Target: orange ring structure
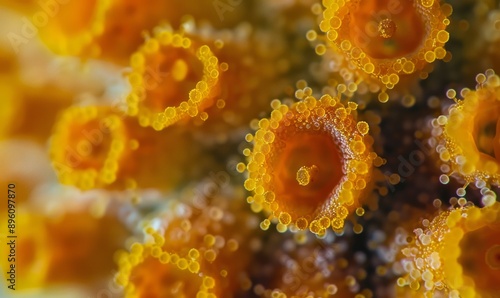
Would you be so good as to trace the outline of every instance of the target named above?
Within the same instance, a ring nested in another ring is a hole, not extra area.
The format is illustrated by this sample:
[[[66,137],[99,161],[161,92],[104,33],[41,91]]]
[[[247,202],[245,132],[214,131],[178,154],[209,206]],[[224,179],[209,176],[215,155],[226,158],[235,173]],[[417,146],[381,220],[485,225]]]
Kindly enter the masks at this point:
[[[394,1],[388,0],[381,1],[371,0],[349,0],[343,1],[323,0],[324,9],[320,29],[326,33],[327,43],[348,61],[343,70],[355,73],[354,82],[359,82],[366,80],[379,86],[382,90],[391,89],[395,87],[402,77],[427,71],[426,66],[436,60],[445,58],[447,53],[444,47],[449,38],[446,28],[449,23],[448,17],[451,13],[451,5],[442,5],[441,1],[433,0]]]
[[[202,111],[214,103],[215,97],[219,95],[219,89],[218,85],[220,72],[218,59],[207,45],[203,45],[182,33],[177,33],[167,29],[155,28],[154,37],[147,40],[143,46],[131,56],[131,63],[132,71],[128,77],[132,88],[131,92],[127,99],[130,115],[137,117],[142,126],[151,126],[158,131],[183,119],[199,116]]]
[[[362,204],[364,196],[372,178],[373,160],[378,156],[370,150],[373,140],[368,134],[369,127],[366,122],[356,120],[357,105],[352,102],[343,105],[339,99],[325,94],[318,100],[306,92],[302,100],[289,106],[273,100],[273,110],[269,119],[264,118],[259,121],[259,128],[254,135],[247,138],[253,143],[253,149],[249,153],[247,167],[248,177],[244,184],[245,188],[254,193],[248,200],[254,211],[264,211],[271,217],[263,222],[263,228],[269,227],[269,220],[278,219],[281,224],[287,226],[292,224],[301,229],[308,229],[317,234],[324,234],[326,228],[331,227],[335,230],[342,230],[347,215]],[[241,164],[239,170],[244,170],[245,166]]]
[[[433,121],[433,141],[441,161],[450,166],[450,172],[445,174],[459,177],[467,183],[475,183],[479,185],[500,185],[500,78],[491,69],[484,74],[477,74],[477,85],[475,90],[464,89],[461,93],[463,100],[456,99],[456,91],[451,89],[446,94],[457,102],[448,108],[448,115],[442,115]]]
[[[414,230],[415,237],[408,246],[402,249],[403,258],[402,265],[407,274],[398,280],[398,286],[408,286],[414,291],[424,293],[426,297],[433,297],[439,294],[449,297],[479,297],[483,298],[494,297],[500,290],[498,282],[500,275],[500,217],[500,204],[496,203],[490,206],[482,208],[474,207],[462,207],[441,213],[431,221],[426,220],[422,221],[423,226]]]
[[[169,209],[150,220],[145,225],[146,239],[142,242],[137,242],[132,245],[129,252],[121,253],[118,260],[120,269],[116,277],[116,282],[125,288],[126,298],[137,297],[164,297],[175,294],[189,297],[225,297],[229,294],[234,295],[240,291],[248,290],[251,284],[245,272],[250,260],[251,251],[250,244],[258,222],[253,213],[244,211],[242,202],[226,198],[224,202],[218,197],[214,199],[207,198],[207,204],[202,207],[198,205],[173,202],[169,205]],[[233,261],[237,255],[238,262]]]
[[[129,189],[154,187],[166,189],[176,186],[185,176],[190,174],[189,166],[193,156],[198,156],[199,148],[191,144],[191,138],[184,131],[175,129],[158,132],[152,129],[141,127],[134,118],[130,118],[111,106],[88,106],[84,107],[71,107],[64,112],[55,126],[51,140],[50,156],[52,164],[62,184],[72,185],[84,190],[96,188],[119,189]],[[198,159],[202,164],[206,159]],[[174,139],[176,146],[171,145]]]

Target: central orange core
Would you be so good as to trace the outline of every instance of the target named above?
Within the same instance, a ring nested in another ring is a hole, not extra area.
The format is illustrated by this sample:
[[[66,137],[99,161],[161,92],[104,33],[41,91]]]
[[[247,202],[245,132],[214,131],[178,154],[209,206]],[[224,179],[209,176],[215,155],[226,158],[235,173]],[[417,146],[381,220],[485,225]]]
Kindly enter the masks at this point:
[[[95,119],[83,124],[74,124],[70,129],[70,133],[66,151],[73,159],[76,158],[79,162],[77,166],[80,169],[92,169],[99,170],[103,168],[111,147],[111,137],[108,132],[103,132],[100,128],[100,120]]]
[[[500,292],[500,263],[500,226],[486,226],[475,231],[466,234],[460,243],[461,254],[458,260],[464,269],[464,274],[474,280],[475,288],[481,291],[496,293]]]
[[[422,17],[414,7],[413,1],[371,0],[361,0],[358,5],[354,8],[350,14],[350,20],[349,31],[355,45],[361,49],[370,57],[376,59],[393,59],[402,57],[412,53],[418,49],[424,42],[426,34],[426,29]]]
[[[194,54],[182,48],[176,48],[170,47],[162,47],[159,52],[147,58],[146,66],[146,71],[144,77],[144,86],[146,90],[146,97],[144,104],[154,112],[164,112],[167,107],[175,107],[180,105],[180,103],[189,99],[189,93],[203,77],[203,64]]]
[[[341,153],[338,146],[334,141],[331,135],[324,133],[311,133],[311,131],[299,131],[292,135],[278,136],[285,144],[283,148],[277,150],[270,163],[273,168],[273,178],[270,183],[274,188],[276,199],[285,210],[296,216],[302,216],[313,212],[328,200],[344,174]],[[306,182],[299,178],[302,172],[309,175]]]

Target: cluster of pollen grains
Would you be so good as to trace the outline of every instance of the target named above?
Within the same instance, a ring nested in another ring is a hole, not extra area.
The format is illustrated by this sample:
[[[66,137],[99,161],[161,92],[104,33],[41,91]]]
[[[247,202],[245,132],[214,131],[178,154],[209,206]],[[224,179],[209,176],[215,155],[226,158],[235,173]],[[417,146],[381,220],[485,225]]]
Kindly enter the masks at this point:
[[[108,107],[101,107],[92,106],[88,107],[75,107],[67,109],[55,125],[51,143],[50,155],[52,163],[59,177],[60,182],[67,185],[73,185],[83,189],[90,189],[110,185],[116,181],[120,163],[127,159],[134,145],[129,138],[123,119]]]
[[[137,52],[133,54],[130,61],[132,69],[129,79],[132,89],[127,101],[130,115],[138,117],[140,124],[144,126],[152,126],[155,130],[160,130],[182,119],[199,116],[206,119],[202,111],[212,105],[219,92],[219,83],[220,71],[218,59],[207,45],[203,45],[182,33],[177,33],[167,29],[156,28],[154,37],[148,39],[145,43]]]
[[[366,290],[360,291],[360,283],[367,275],[365,270],[360,268],[353,262],[347,258],[348,245],[343,239],[335,238],[333,231],[328,231],[326,237],[321,242],[315,237],[307,233],[272,233],[262,249],[262,253],[271,255],[275,262],[259,261],[252,264],[251,273],[259,276],[252,290],[258,297],[269,298],[283,298],[290,297],[297,298],[320,297],[354,297],[355,293],[359,293],[355,298],[365,298],[372,297],[370,291]]]
[[[119,257],[119,272],[116,277],[117,284],[125,288],[125,298],[134,298],[149,297],[153,298],[168,297],[178,297],[215,298],[217,289],[216,280],[212,277],[203,273],[200,269],[200,255],[199,251],[195,249],[191,249],[187,255],[183,256],[176,253],[170,253],[162,250],[161,246],[134,243],[128,253],[122,253]]]
[[[446,163],[450,169],[447,175],[456,175],[468,183],[475,183],[479,188],[483,188],[489,184],[499,186],[500,181],[500,77],[490,69],[484,74],[478,74],[476,90],[462,89],[461,94],[463,100],[456,99],[456,90],[448,90],[447,96],[457,102],[450,107],[448,116],[442,115],[432,121],[433,138],[431,139],[442,162]],[[441,182],[447,183],[448,177],[445,175]]]
[[[243,211],[244,201],[228,200],[225,202],[207,205],[202,210],[192,205],[176,202],[170,204],[168,209],[145,223],[146,239],[142,242],[138,242],[132,245],[130,252],[121,253],[118,261],[120,269],[115,281],[125,288],[128,297],[228,297],[250,289],[251,282],[244,271],[249,263],[251,254],[250,247],[252,233],[259,222],[253,213]],[[233,262],[237,256],[239,262]]]
[[[473,206],[463,207],[443,212],[431,221],[427,220],[422,221],[423,227],[414,230],[415,236],[406,247],[402,249],[403,258],[402,266],[406,272],[405,276],[398,279],[397,284],[402,287],[409,286],[411,290],[425,294],[425,297],[434,297],[438,295],[453,298],[461,297],[465,298],[470,297],[490,298],[495,296],[500,290],[498,282],[500,275],[500,204],[496,203],[489,207],[480,208]]]
[[[274,218],[280,220],[278,228],[285,229],[288,225],[293,225],[302,230],[307,229],[320,236],[331,226],[334,231],[343,230],[344,222],[349,213],[360,206],[372,177],[373,160],[378,156],[370,150],[374,139],[368,135],[369,127],[366,122],[356,120],[357,105],[349,101],[345,107],[338,99],[325,94],[318,100],[311,95],[312,90],[307,87],[297,91],[296,95],[303,100],[290,106],[282,104],[278,99],[272,102],[273,110],[269,119],[264,118],[259,121],[259,127],[254,136],[247,136],[247,141],[253,142],[253,150],[246,149],[244,154],[248,156],[248,165],[238,164],[238,171],[248,170],[248,177],[243,186],[254,194],[247,199],[255,213],[263,210],[270,215],[260,226],[266,230]]]
[[[323,0],[324,10],[320,28],[325,33],[329,43],[333,45],[334,50],[342,54],[356,69],[360,80],[374,78],[382,89],[392,89],[400,80],[402,76],[421,73],[427,71],[427,65],[437,59],[444,59],[447,53],[444,47],[449,38],[449,33],[445,30],[450,21],[446,18],[451,14],[451,6],[442,4],[437,0],[425,0],[401,1],[349,0],[343,1]]]

